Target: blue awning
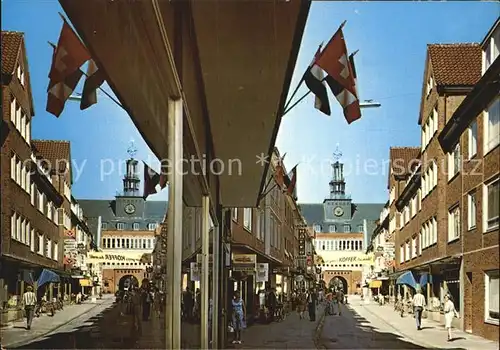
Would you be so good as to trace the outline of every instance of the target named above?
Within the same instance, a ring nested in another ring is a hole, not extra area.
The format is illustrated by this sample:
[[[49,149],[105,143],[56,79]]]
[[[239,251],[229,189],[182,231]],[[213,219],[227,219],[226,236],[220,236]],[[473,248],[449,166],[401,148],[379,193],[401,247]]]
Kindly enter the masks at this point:
[[[38,287],[39,288],[43,285],[47,283],[58,283],[60,282],[60,278],[56,273],[52,271],[47,269],[43,269],[37,281]]]
[[[420,277],[419,282],[420,286],[425,287],[428,283],[432,283],[432,275],[431,275],[428,273],[423,273]]]
[[[415,289],[416,289],[416,281],[411,271],[407,271],[397,278],[399,279],[396,280],[396,284],[402,284],[407,285]]]

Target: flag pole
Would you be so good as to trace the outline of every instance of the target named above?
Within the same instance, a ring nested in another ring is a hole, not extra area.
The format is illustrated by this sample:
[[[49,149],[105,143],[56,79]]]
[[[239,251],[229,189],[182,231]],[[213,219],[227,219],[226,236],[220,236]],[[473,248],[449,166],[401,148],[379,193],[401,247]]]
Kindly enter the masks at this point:
[[[293,104],[289,106],[292,99],[297,92],[300,86],[303,82],[305,77],[305,73],[301,79],[301,80],[292,95],[289,100],[285,105],[284,110],[282,117],[285,115],[292,109],[297,105],[306,97],[312,92],[310,91],[309,91]],[[339,27],[335,33],[332,37],[333,38],[338,31],[343,29],[343,28],[347,22],[347,20],[344,20]],[[357,50],[353,55],[357,53],[360,50]],[[329,39],[331,40],[327,43],[327,47],[328,45],[332,39]],[[322,44],[321,42],[320,47],[321,49],[323,42]],[[325,80],[323,78],[322,82]],[[309,65],[308,68],[306,69],[309,69]]]
[[[98,87],[98,89],[102,92],[110,99],[116,104],[124,110],[126,111],[126,110],[122,104],[113,97],[106,91],[101,87]],[[55,49],[56,49],[57,46],[53,43],[49,41],[48,40],[48,44]],[[82,70],[83,75],[88,78],[89,77],[87,73],[86,73]]]
[[[305,71],[301,79],[297,85],[295,89],[290,97],[286,103],[284,107],[284,110],[287,110],[288,107],[301,86],[305,79]],[[321,45],[320,43],[319,47],[320,52],[323,45],[323,42],[321,42]],[[309,65],[306,70],[310,68]]]

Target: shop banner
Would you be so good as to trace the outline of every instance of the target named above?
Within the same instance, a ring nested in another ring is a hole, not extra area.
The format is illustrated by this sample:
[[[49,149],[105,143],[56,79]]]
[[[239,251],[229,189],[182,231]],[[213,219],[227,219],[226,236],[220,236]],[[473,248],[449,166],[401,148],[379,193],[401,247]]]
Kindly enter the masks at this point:
[[[266,282],[268,281],[269,269],[269,264],[267,263],[258,263],[257,266],[256,282]]]
[[[373,264],[374,260],[374,256],[371,254],[359,254],[361,255],[351,256],[340,256],[324,262],[327,264],[337,264],[342,263],[357,264],[368,265]]]
[[[200,281],[200,277],[201,273],[199,266],[199,264],[195,262],[191,262],[190,265],[190,280],[193,281]]]
[[[88,254],[88,263],[99,264],[99,263],[108,262],[133,262],[137,263],[141,262],[141,260],[142,254],[138,254],[135,256],[127,256],[119,254],[114,254],[94,253],[90,253],[92,254]]]
[[[256,268],[256,254],[233,254],[232,257],[232,271],[247,272],[255,272]]]

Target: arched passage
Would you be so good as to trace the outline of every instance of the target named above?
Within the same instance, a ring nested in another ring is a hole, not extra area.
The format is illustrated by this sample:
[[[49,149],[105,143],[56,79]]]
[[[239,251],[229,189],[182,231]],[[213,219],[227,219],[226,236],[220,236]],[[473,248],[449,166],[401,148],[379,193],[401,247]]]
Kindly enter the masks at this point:
[[[138,286],[140,284],[139,283],[137,279],[134,275],[128,274],[130,275],[125,275],[122,277],[120,279],[118,284],[119,290],[123,290],[128,289],[134,284]]]
[[[334,276],[329,282],[328,286],[330,287],[328,288],[333,288],[334,291],[341,289],[343,290],[344,294],[348,294],[348,285],[347,281],[344,277],[340,276]]]

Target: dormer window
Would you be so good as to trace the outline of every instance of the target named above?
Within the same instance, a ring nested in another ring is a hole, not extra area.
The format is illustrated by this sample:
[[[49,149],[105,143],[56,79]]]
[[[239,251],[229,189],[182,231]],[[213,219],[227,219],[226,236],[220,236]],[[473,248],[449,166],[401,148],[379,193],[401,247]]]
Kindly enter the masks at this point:
[[[496,32],[486,41],[483,52],[483,75],[491,65],[497,58],[500,54],[500,29],[497,28]]]
[[[21,66],[22,65],[18,65],[17,72],[17,77],[19,80],[22,86],[24,86],[24,72]]]
[[[433,77],[431,76],[429,76],[429,78],[427,82],[426,95],[427,96],[429,96],[430,92],[431,92],[434,85]]]
[[[321,232],[321,225],[314,225],[314,231],[317,232]]]

